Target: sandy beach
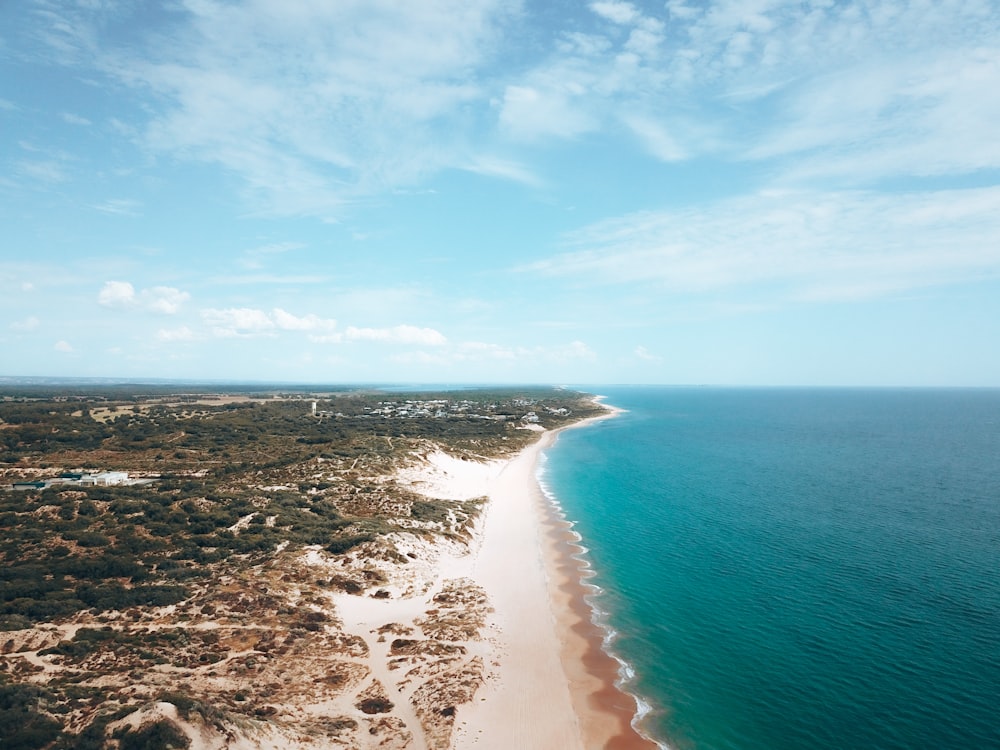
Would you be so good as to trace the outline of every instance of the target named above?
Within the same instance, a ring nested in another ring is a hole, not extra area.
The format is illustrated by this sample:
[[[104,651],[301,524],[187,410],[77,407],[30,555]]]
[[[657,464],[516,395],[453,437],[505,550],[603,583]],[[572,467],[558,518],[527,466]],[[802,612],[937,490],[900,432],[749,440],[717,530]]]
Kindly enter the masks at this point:
[[[331,715],[350,725],[350,747],[408,750],[593,750],[655,750],[656,744],[641,738],[631,726],[637,701],[617,688],[619,664],[602,650],[603,631],[593,624],[576,537],[543,494],[537,479],[538,460],[559,434],[539,430],[537,441],[507,460],[450,455],[429,441],[385,482],[427,497],[484,505],[466,538],[428,537],[402,532],[385,537],[393,552],[380,558],[373,547],[363,546],[341,558],[331,558],[315,549],[295,558],[305,578],[335,576],[345,570],[378,571],[378,591],[327,594],[326,611],[336,625],[327,629],[336,650],[307,658],[302,664],[340,674],[334,689],[314,691],[289,712],[309,724]],[[308,742],[287,725],[258,726],[256,737],[245,737],[239,747],[343,747],[340,743]],[[217,736],[192,745],[209,750],[225,746]]]
[[[462,643],[481,670],[472,699],[457,706],[447,746],[460,750],[503,748],[533,749],[653,748],[657,745],[640,737],[629,725],[636,712],[636,700],[615,687],[620,665],[600,648],[604,633],[592,623],[580,561],[572,557],[580,551],[567,524],[559,519],[537,483],[537,466],[541,453],[555,442],[557,432],[540,432],[538,441],[506,461],[466,461],[434,451],[396,478],[401,484],[429,496],[462,499],[486,495],[489,499],[469,546],[438,550],[425,584],[415,591],[401,582],[395,596],[385,600],[338,597],[337,608],[346,630],[364,636],[391,621],[405,628],[419,627],[421,614],[436,600],[436,593],[451,580],[484,591],[489,601],[480,635]],[[393,687],[405,705],[419,702],[386,667],[386,647],[373,649],[370,668],[382,684]],[[425,744],[415,736],[410,747],[421,748]],[[415,722],[427,716],[401,717]],[[427,747],[441,747],[430,738]]]
[[[0,654],[7,673],[22,674],[44,686],[85,673],[98,690],[135,706],[95,732],[167,732],[187,741],[191,750],[450,750],[569,750],[657,748],[631,728],[637,701],[617,688],[620,665],[602,649],[605,632],[593,622],[579,540],[538,484],[538,461],[559,435],[527,420],[517,434],[518,454],[483,449],[474,441],[450,449],[430,439],[412,439],[386,463],[369,465],[338,498],[338,513],[379,513],[380,533],[335,554],[318,543],[289,548],[283,541],[270,556],[226,568],[179,603],[124,612],[84,613],[66,625],[9,631]],[[341,483],[358,461],[329,472],[318,459],[309,463],[310,479]],[[254,510],[226,528],[233,537],[250,533],[255,518],[265,529],[277,519]],[[122,644],[162,647],[163,658],[125,651]],[[265,480],[260,492],[288,491],[287,485]],[[73,648],[83,633],[87,649]]]
[[[495,678],[481,690],[472,706],[462,713],[453,746],[457,750],[469,748],[656,748],[655,744],[637,735],[630,723],[636,712],[636,701],[616,687],[619,664],[601,649],[603,632],[591,623],[591,610],[584,597],[589,592],[581,582],[582,565],[574,556],[580,552],[575,537],[543,496],[537,481],[537,463],[542,452],[554,443],[558,433],[549,432],[508,463],[492,485],[481,547],[476,551],[473,578],[489,593],[495,611],[492,619],[499,651]]]

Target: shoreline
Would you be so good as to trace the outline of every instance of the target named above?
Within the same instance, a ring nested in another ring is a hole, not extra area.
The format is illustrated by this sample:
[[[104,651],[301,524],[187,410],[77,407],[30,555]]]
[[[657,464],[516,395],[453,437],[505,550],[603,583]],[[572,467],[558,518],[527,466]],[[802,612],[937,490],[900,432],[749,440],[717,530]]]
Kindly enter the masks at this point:
[[[609,633],[590,602],[596,588],[587,582],[592,574],[579,538],[540,479],[544,452],[553,446],[563,430],[584,427],[622,412],[607,405],[605,413],[556,430],[538,432],[536,440],[509,458],[484,462],[458,458],[437,450],[426,451],[413,466],[398,473],[395,480],[419,494],[454,499],[488,498],[468,546],[412,544],[409,565],[392,573],[400,579],[382,584],[391,595],[380,599],[342,594],[334,598],[344,631],[369,641],[370,653],[364,660],[373,689],[387,689],[397,707],[392,716],[404,726],[423,727],[401,738],[400,748],[452,750],[662,750],[663,746],[642,735],[639,725],[644,704],[624,686],[627,665],[612,654]],[[463,611],[462,622],[474,627],[454,646],[460,659],[446,658],[437,663],[414,662],[397,672],[389,637],[372,642],[368,636],[387,630],[423,633],[441,608],[458,591],[481,592],[483,607]],[[428,707],[450,704],[453,722],[442,723]],[[427,705],[428,688],[417,684],[429,676],[440,696]]]
[[[601,404],[609,412],[557,430],[544,437],[535,468],[534,479],[539,502],[538,517],[544,531],[546,563],[550,577],[551,596],[563,649],[563,661],[577,713],[580,717],[586,746],[615,750],[659,750],[660,744],[642,734],[636,723],[642,718],[640,700],[623,687],[623,663],[607,649],[610,628],[595,621],[596,611],[589,600],[597,588],[587,581],[595,575],[586,557],[581,538],[567,519],[556,497],[543,487],[538,476],[541,458],[556,442],[563,431],[585,427],[623,413],[619,408]]]
[[[643,735],[635,723],[642,719],[639,699],[624,688],[622,672],[624,664],[607,650],[609,628],[594,622],[595,610],[587,599],[595,593],[593,585],[586,580],[594,575],[587,561],[580,556],[584,553],[580,537],[550,499],[546,499],[544,524],[548,525],[547,538],[551,563],[558,576],[558,583],[553,582],[553,601],[563,608],[557,619],[564,645],[564,665],[578,712],[585,723],[584,732],[587,747],[600,747],[606,750],[658,750],[661,746]]]
[[[538,440],[512,457],[492,483],[480,543],[474,553],[472,577],[488,593],[494,610],[491,617],[492,671],[471,704],[463,706],[451,746],[454,750],[516,747],[523,750],[592,750],[659,750],[659,744],[642,736],[635,726],[641,702],[622,688],[622,663],[607,651],[607,630],[594,622],[594,610],[588,600],[594,589],[585,582],[590,575],[578,537],[540,484],[539,469],[543,453],[553,445],[563,430],[584,427],[622,412],[606,405],[607,413],[552,431],[541,433]]]

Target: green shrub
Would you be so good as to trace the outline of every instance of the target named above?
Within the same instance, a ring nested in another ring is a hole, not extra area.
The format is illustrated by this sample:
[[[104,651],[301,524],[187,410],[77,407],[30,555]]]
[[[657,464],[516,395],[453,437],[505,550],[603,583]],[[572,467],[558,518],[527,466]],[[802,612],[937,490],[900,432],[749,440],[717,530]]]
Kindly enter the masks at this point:
[[[38,709],[41,700],[49,700],[53,697],[42,688],[30,685],[0,685],[0,745],[7,750],[32,750],[45,748],[57,739],[62,729],[61,724],[53,718],[42,713]]]
[[[137,730],[128,732],[119,736],[119,746],[121,750],[182,750],[190,747],[190,739],[175,725],[165,719],[143,727]],[[116,736],[120,735],[116,731]]]

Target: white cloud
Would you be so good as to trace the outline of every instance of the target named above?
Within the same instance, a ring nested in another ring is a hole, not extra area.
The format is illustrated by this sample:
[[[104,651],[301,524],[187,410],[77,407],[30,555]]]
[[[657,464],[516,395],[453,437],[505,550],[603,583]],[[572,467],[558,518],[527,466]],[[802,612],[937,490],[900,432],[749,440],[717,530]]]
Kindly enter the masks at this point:
[[[115,308],[129,308],[140,309],[159,314],[172,315],[180,311],[183,304],[190,299],[190,294],[172,287],[158,286],[136,292],[134,287],[130,282],[122,281],[108,281],[104,285],[98,295],[98,303],[106,307]]]
[[[747,0],[741,2],[641,4],[615,0],[593,0],[559,27],[532,28],[530,51],[515,24],[529,20],[516,4],[495,0],[438,0],[418,4],[342,2],[224,3],[209,0],[181,4],[158,36],[127,48],[106,37],[98,7],[47,5],[47,42],[76,64],[91,54],[102,74],[112,73],[148,97],[148,122],[121,126],[133,138],[156,152],[211,163],[241,177],[252,205],[260,214],[335,217],[372,194],[418,186],[440,169],[461,169],[537,187],[541,182],[517,147],[549,140],[630,133],[650,155],[668,162],[708,155],[730,160],[768,160],[786,185],[831,178],[854,185],[888,176],[955,174],[1000,167],[1000,146],[993,133],[1000,114],[1000,98],[987,95],[1000,86],[996,4],[971,0],[946,2]],[[66,160],[54,153],[21,163],[20,174],[50,183],[70,178]],[[498,50],[508,54],[518,65],[498,67]],[[125,213],[134,209],[109,202],[100,208]],[[255,269],[263,258],[248,254],[245,262]]]
[[[284,330],[314,331],[321,330],[333,330],[336,326],[336,321],[332,319],[325,319],[313,314],[308,314],[302,317],[298,317],[287,312],[279,308],[275,308],[271,314],[276,326]]]
[[[184,302],[190,299],[190,294],[171,287],[158,286],[147,290],[143,290],[140,296],[140,303],[149,310],[156,313],[172,315],[179,311]]]
[[[116,281],[108,281],[104,285],[98,295],[98,303],[104,306],[111,307],[119,307],[134,304],[136,296],[134,287],[130,282]]]
[[[276,325],[265,311],[251,308],[239,308],[213,309],[201,310],[201,316],[203,320],[215,336],[224,338],[272,335]]]
[[[335,320],[321,317],[311,313],[303,316],[297,316],[280,308],[275,308],[269,313],[263,310],[252,308],[227,308],[201,310],[202,319],[215,336],[228,338],[235,337],[272,336],[281,331],[318,332],[310,335],[310,341],[340,342],[341,338],[338,333],[331,333],[337,324]]]
[[[665,51],[665,26],[661,20],[641,13],[632,4],[621,2],[597,2],[590,6],[593,11],[617,25],[604,33],[565,33],[559,38],[552,55],[518,79],[507,84],[501,107],[499,123],[503,132],[515,139],[529,141],[544,138],[572,139],[597,131],[618,131],[623,127],[635,133],[654,156],[672,161],[677,159],[687,151],[674,137],[666,135],[674,128],[671,121],[680,115],[672,107],[675,96],[668,91]],[[620,26],[628,27],[628,34],[623,36]]]
[[[19,332],[29,332],[38,328],[40,324],[40,320],[34,316],[30,316],[22,320],[12,322],[9,326],[11,330]]]
[[[1000,187],[885,196],[867,192],[818,193],[770,191],[705,207],[674,211],[642,212],[595,224],[567,237],[567,244],[576,249],[524,268],[554,276],[581,277],[593,284],[644,284],[679,293],[702,293],[715,290],[743,288],[773,301],[850,299],[936,285],[958,283],[1000,277]]]
[[[59,340],[53,345],[54,350],[63,353],[70,353],[74,352],[74,347],[70,343],[65,340]]]
[[[361,328],[352,326],[347,328],[344,333],[344,339],[350,341],[370,341],[437,346],[445,345],[448,341],[442,333],[430,328],[423,328],[405,324],[389,328]]]
[[[334,319],[321,317],[311,313],[299,317],[280,308],[275,308],[270,312],[253,308],[227,308],[223,309],[206,309],[201,311],[202,320],[214,336],[224,338],[264,336],[276,336],[282,331],[306,333],[309,342],[321,344],[341,344],[347,342],[371,342],[440,347],[447,344],[447,338],[435,329],[404,324],[391,327],[367,327],[349,326],[342,332],[335,330],[338,324]]]
[[[666,4],[668,11],[670,17],[680,20],[689,20],[696,17],[701,13],[701,9],[689,7],[684,0],[669,0]]]
[[[637,18],[639,14],[635,6],[630,3],[617,0],[608,0],[600,2],[592,2],[589,6],[593,12],[617,24],[628,24]]]

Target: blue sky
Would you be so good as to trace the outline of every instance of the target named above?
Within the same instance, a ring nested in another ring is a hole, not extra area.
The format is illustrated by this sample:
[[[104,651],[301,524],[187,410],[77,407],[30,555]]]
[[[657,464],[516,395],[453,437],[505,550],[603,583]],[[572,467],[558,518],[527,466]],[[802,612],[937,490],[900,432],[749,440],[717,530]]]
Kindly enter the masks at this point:
[[[950,1],[528,2],[489,0],[284,0],[280,2],[25,0],[0,7],[0,374],[348,382],[502,382],[910,385],[1000,385],[1000,7],[996,2]]]

